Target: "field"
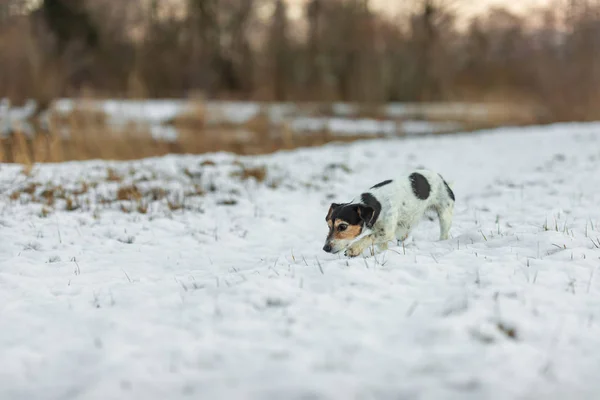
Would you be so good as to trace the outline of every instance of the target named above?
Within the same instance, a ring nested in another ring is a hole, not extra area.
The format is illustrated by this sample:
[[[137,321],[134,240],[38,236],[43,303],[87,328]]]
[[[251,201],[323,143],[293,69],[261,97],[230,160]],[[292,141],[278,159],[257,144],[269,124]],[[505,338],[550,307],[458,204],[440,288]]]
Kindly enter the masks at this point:
[[[496,129],[465,134],[378,139],[252,156],[215,153],[199,156],[177,155],[122,162],[89,161],[27,166],[0,163],[0,399],[167,399],[192,398],[219,399],[536,399],[597,398],[600,392],[597,374],[600,367],[600,124],[591,123]],[[331,201],[347,201],[371,185],[417,166],[439,171],[452,184],[457,200],[450,240],[439,242],[437,222],[426,219],[406,242],[380,254],[348,259],[321,251],[326,234],[325,215]]]
[[[197,154],[218,151],[225,151],[243,155],[267,154],[278,150],[321,145],[333,141],[351,141],[370,138],[384,138],[451,133],[507,125],[548,122],[542,110],[524,104],[486,103],[399,103],[377,104],[347,103],[295,103],[220,101],[206,101],[202,99],[125,100],[65,99],[56,100],[43,110],[33,99],[18,107],[5,100],[0,100],[0,162],[15,162],[29,164],[35,162],[55,162],[96,159],[128,160],[182,153]]]

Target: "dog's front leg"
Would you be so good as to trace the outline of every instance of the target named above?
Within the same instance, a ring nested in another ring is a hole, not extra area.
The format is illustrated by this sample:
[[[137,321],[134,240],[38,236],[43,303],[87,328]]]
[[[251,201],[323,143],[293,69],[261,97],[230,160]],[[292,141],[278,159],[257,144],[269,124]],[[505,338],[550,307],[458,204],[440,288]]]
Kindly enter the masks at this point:
[[[383,228],[377,232],[374,236],[373,242],[378,248],[380,252],[386,251],[388,248],[388,244],[390,241],[394,241],[395,237],[395,231],[394,229],[396,224],[392,222],[395,220],[390,218],[390,222],[383,226]]]
[[[356,257],[362,254],[364,250],[371,246],[373,243],[373,239],[371,235],[369,235],[359,240],[348,247],[345,252],[345,255],[349,257]]]
[[[394,232],[393,228],[394,224],[390,223],[375,230],[373,234],[365,237],[348,247],[345,254],[351,257],[355,257],[361,254],[366,249],[374,245],[376,245],[380,251],[385,251],[388,247],[388,242],[394,240]]]

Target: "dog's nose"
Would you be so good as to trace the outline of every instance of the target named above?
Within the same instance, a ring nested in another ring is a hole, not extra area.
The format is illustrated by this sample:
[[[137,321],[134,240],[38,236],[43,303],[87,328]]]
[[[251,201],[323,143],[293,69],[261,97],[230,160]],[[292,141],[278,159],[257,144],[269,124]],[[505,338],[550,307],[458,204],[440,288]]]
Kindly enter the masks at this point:
[[[333,247],[329,244],[326,244],[323,248],[324,251],[327,252],[331,252],[332,248]]]

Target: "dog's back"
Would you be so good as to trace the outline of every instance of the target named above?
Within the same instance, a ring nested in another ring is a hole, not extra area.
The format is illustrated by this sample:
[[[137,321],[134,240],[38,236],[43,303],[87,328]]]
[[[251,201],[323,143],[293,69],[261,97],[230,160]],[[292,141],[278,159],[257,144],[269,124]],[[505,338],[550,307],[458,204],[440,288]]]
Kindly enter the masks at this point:
[[[442,237],[447,236],[449,220],[451,220],[455,198],[453,192],[442,176],[435,172],[421,169],[411,171],[393,180],[384,181],[370,188],[368,192],[373,194],[381,203],[387,205],[382,208],[381,224],[391,220],[397,221],[397,238],[403,237],[419,223],[427,209],[435,210],[440,218]]]

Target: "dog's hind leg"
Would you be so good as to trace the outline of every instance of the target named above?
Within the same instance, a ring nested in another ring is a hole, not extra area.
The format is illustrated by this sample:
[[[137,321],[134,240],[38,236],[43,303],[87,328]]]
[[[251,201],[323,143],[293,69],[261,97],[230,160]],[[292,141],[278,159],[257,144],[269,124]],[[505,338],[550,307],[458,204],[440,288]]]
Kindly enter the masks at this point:
[[[448,238],[450,228],[452,224],[453,216],[453,203],[448,206],[443,208],[437,208],[436,210],[438,215],[440,227],[440,240],[447,240]]]

